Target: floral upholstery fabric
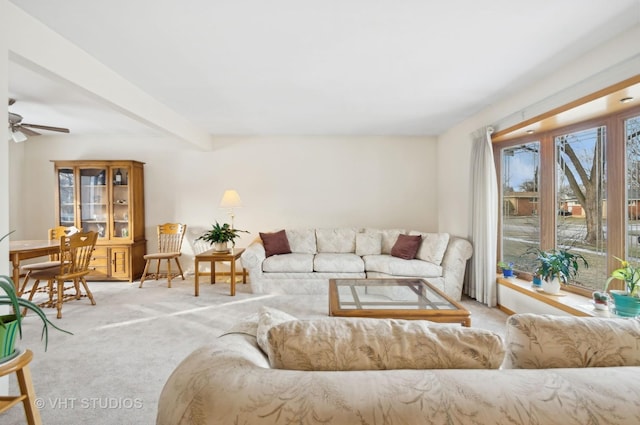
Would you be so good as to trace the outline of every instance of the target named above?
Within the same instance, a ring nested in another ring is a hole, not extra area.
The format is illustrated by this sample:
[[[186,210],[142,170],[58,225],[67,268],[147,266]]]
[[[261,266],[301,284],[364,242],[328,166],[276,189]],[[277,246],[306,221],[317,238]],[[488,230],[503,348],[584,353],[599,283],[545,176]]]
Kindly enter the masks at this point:
[[[473,249],[469,241],[461,238],[450,237],[441,264],[432,263],[418,258],[409,260],[389,256],[389,254],[399,235],[407,233],[402,229],[337,229],[285,229],[292,253],[267,257],[261,239],[257,238],[246,248],[241,257],[242,264],[249,274],[251,289],[254,293],[328,294],[329,279],[335,278],[380,277],[384,278],[403,277],[419,277],[428,279],[455,300],[460,300],[467,261],[471,257]],[[353,254],[359,256],[364,262],[364,271],[361,271],[361,261],[340,256],[331,257],[324,254]],[[314,263],[313,255],[322,254]],[[427,245],[421,245],[424,257]],[[434,243],[434,249],[441,249]],[[440,257],[440,253],[435,253],[435,257]],[[373,254],[361,255],[369,252]],[[330,258],[336,261],[331,263]]]
[[[264,272],[313,272],[313,261],[314,255],[312,254],[292,253],[290,254],[273,255],[267,258],[262,262],[262,267]]]
[[[301,253],[314,254],[317,252],[316,247],[316,238],[314,229],[286,229],[285,231],[292,253]]]
[[[255,328],[255,333],[252,335],[256,337],[258,346],[264,351],[268,345],[268,333],[271,328],[282,323],[293,320],[298,320],[297,318],[287,313],[280,310],[264,306],[262,306],[258,314],[257,321]],[[252,321],[246,320],[240,323],[249,323]],[[244,333],[247,333],[246,329]]]
[[[501,338],[496,334],[485,330],[466,328],[429,322],[391,319],[386,320],[363,318],[327,318],[314,320],[291,320],[272,326],[267,333],[266,351],[272,368],[283,369],[325,371],[398,369],[432,369],[455,368],[459,369],[498,368],[504,359],[504,350]]]
[[[332,228],[330,229],[316,229],[317,251],[319,253],[355,253],[356,243],[356,235],[357,229],[351,228]]]
[[[319,272],[343,272],[360,273],[364,272],[365,268],[363,259],[358,255],[351,253],[317,253],[314,258],[314,271]]]
[[[448,233],[427,233],[415,231],[410,231],[408,235],[418,235],[422,236],[422,241],[415,258],[438,265],[442,263],[443,258],[449,242],[450,237]]]
[[[240,333],[226,335],[195,351],[180,363],[168,379],[158,400],[157,425],[282,425],[286,424],[309,425],[381,424],[396,425],[452,424],[543,425],[636,425],[640,423],[640,408],[637,403],[640,398],[640,367],[590,368],[588,373],[581,369],[550,369],[534,370],[512,369],[470,369],[396,370],[317,372],[271,369],[267,358],[257,345],[255,337]]]
[[[438,277],[442,275],[442,267],[435,264],[426,262],[421,260],[406,260],[386,255],[368,255],[363,257],[365,264],[365,269],[370,272],[376,272],[383,273],[394,276],[411,277]]]
[[[392,248],[396,242],[399,234],[405,234],[407,230],[403,229],[377,229],[368,228],[364,229],[364,233],[380,233],[381,237],[381,254],[390,254]]]
[[[360,256],[369,255],[377,255],[381,254],[382,244],[382,237],[381,233],[377,232],[371,232],[367,233],[356,233],[356,254]]]
[[[508,318],[506,327],[507,357],[506,367],[538,369],[543,368],[574,368],[624,366],[640,366],[640,321],[633,319],[568,317],[548,315],[526,314],[516,314]]]

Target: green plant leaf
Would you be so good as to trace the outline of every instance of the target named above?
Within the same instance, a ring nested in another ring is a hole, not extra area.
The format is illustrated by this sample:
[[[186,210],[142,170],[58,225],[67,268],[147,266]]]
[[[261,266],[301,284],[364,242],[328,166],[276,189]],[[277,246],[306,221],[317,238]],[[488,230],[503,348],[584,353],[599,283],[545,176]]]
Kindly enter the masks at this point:
[[[41,308],[36,304],[26,299],[17,296],[14,284],[11,278],[5,275],[0,275],[0,288],[4,291],[6,295],[0,295],[0,305],[10,305],[13,309],[15,315],[18,322],[19,335],[22,339],[22,331],[21,324],[23,317],[21,313],[21,308],[25,308],[32,311],[42,320],[43,326],[41,337],[45,343],[45,352],[48,346],[48,325],[59,331],[72,335],[72,333],[57,326],[49,320]],[[0,322],[4,328],[1,318]]]

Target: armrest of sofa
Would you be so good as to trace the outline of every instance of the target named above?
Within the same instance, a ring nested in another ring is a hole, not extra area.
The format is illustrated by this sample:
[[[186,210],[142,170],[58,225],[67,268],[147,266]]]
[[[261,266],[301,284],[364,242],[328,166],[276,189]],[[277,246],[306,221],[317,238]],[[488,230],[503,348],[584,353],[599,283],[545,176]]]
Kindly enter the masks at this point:
[[[243,267],[249,271],[250,276],[256,277],[262,274],[262,264],[266,257],[264,246],[260,238],[255,238],[249,245],[242,254],[241,257]]]
[[[444,287],[446,294],[456,300],[460,300],[461,296],[464,277],[466,269],[467,260],[472,256],[473,250],[472,244],[468,240],[461,238],[451,237],[441,265],[443,268],[443,277],[445,281]]]

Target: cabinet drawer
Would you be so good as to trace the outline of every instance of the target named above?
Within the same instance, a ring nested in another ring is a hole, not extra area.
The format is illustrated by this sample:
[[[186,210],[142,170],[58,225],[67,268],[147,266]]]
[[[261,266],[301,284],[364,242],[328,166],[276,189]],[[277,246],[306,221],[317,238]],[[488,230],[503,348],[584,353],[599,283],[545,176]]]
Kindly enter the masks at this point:
[[[92,268],[103,268],[106,270],[108,267],[108,248],[104,247],[97,247],[92,254],[89,267]]]
[[[89,268],[97,267],[106,267],[108,264],[108,258],[106,257],[93,257],[90,262]]]
[[[108,258],[108,248],[106,247],[95,247],[95,248],[92,254],[92,259],[95,258]]]
[[[89,267],[90,271],[91,270],[87,277],[96,278],[104,278],[108,276],[108,267],[104,266],[97,266],[95,267],[91,265]]]

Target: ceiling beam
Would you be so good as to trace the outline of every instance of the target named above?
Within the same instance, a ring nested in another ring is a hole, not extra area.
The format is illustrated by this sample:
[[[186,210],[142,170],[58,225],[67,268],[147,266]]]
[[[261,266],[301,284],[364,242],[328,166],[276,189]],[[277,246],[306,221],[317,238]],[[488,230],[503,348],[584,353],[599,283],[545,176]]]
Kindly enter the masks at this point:
[[[185,118],[158,101],[75,45],[64,38],[10,2],[6,2],[7,15],[5,21],[7,25],[9,61],[10,60],[66,85],[71,89],[77,90],[133,119],[190,143],[202,150],[210,150],[212,146],[212,138],[207,132],[191,123]]]

